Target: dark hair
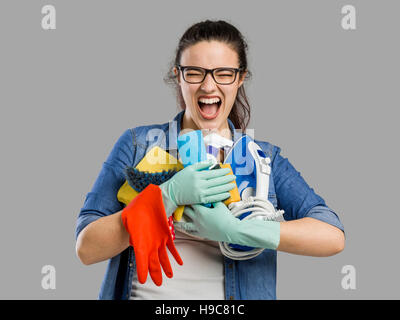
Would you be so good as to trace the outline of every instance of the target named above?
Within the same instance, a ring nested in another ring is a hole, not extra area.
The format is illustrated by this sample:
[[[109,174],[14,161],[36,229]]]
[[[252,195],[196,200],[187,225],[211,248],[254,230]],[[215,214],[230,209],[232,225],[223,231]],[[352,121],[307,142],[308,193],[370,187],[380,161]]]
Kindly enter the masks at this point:
[[[239,68],[243,68],[239,75],[239,79],[243,76],[243,72],[247,71],[245,79],[247,79],[252,75],[247,68],[247,56],[246,52],[248,47],[247,44],[239,30],[231,24],[221,20],[217,21],[206,20],[195,24],[188,28],[181,38],[176,50],[175,59],[172,63],[168,72],[164,79],[167,84],[173,84],[175,88],[177,97],[177,101],[181,108],[185,110],[185,104],[179,84],[176,80],[177,76],[172,72],[172,68],[180,64],[182,52],[187,48],[201,41],[210,41],[214,40],[223,42],[230,46],[233,50],[237,52],[239,61]],[[228,117],[231,120],[235,127],[245,131],[250,120],[250,107],[243,84],[239,89],[231,111]]]

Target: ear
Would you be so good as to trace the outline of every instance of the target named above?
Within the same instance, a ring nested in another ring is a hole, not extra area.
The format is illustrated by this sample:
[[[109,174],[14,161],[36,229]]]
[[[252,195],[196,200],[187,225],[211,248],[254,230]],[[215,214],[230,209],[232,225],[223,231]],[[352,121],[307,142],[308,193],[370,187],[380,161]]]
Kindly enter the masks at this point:
[[[178,84],[180,84],[180,79],[179,70],[175,67],[173,67],[173,70],[172,70],[174,74],[177,78]]]
[[[246,74],[247,74],[247,70],[245,70],[241,75],[239,78],[238,88],[241,88],[239,87],[243,84]]]

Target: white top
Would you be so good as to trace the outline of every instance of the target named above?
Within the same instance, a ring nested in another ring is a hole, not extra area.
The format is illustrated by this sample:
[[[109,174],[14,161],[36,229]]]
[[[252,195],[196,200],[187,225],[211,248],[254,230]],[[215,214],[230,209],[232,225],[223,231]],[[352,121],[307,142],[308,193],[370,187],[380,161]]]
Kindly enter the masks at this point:
[[[167,278],[163,272],[163,284],[158,287],[153,282],[149,273],[145,284],[138,283],[136,271],[134,274],[130,300],[225,300],[224,279],[224,271],[223,256],[220,251],[218,242],[212,241],[206,241],[191,237],[175,229],[175,237],[174,243],[183,261],[183,266],[178,265],[174,258],[167,249],[173,273],[173,278]]]

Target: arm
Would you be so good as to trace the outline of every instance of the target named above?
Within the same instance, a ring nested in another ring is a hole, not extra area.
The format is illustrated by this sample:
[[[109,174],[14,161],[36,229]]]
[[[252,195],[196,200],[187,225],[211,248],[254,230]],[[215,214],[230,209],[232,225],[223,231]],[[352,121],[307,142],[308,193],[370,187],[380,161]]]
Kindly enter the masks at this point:
[[[86,226],[78,236],[76,244],[76,253],[83,264],[88,265],[109,259],[124,251],[129,245],[129,235],[124,226],[121,219],[121,211],[115,213],[98,219]]]
[[[314,256],[331,256],[343,250],[345,240],[343,226],[335,212],[328,207],[323,199],[311,189],[299,172],[294,168],[288,160],[280,155],[280,148],[276,147],[276,151],[272,166],[276,193],[279,207],[284,209],[285,213],[284,217],[286,221],[281,223],[281,227],[280,242],[277,250],[296,254]]]
[[[344,233],[339,229],[329,224],[310,217],[306,217],[297,220],[281,222],[280,225],[280,242],[277,248],[277,250],[294,254],[319,257],[331,256],[340,252],[344,249],[345,241]]]
[[[133,136],[131,130],[126,130],[117,141],[107,159],[103,164],[102,168],[91,190],[87,195],[83,206],[78,216],[76,227],[76,253],[80,260],[86,265],[102,261],[106,259],[111,258],[123,251],[129,246],[129,236],[122,223],[121,216],[123,205],[118,201],[117,196],[118,191],[125,180],[124,170],[127,166],[131,166],[133,161]]]
[[[186,206],[184,210],[186,214],[193,222],[180,222],[176,224],[181,228],[195,235],[212,240],[260,248],[270,249],[283,251],[291,253],[312,256],[329,256],[337,253],[344,249],[344,234],[340,229],[322,221],[309,217],[287,222],[267,221],[256,219],[240,220],[232,215],[230,211],[222,202],[214,203],[214,208],[208,208],[201,205],[196,205]]]

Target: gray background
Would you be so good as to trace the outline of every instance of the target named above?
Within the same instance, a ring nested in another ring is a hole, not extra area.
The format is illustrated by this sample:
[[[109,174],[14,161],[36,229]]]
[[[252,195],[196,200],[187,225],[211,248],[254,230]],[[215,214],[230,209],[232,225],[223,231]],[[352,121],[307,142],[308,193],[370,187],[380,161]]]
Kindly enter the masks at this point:
[[[398,231],[400,220],[397,209],[399,170],[398,134],[399,26],[399,2],[395,1],[182,1],[61,1],[1,0],[0,5],[0,131],[2,154],[0,171],[1,203],[0,239],[1,251],[0,299],[97,299],[107,262],[86,266],[81,264],[75,254],[74,230],[77,215],[111,148],[125,129],[144,124],[167,122],[178,112],[173,91],[162,82],[180,37],[191,24],[206,19],[224,19],[236,25],[249,42],[249,67],[254,76],[246,85],[252,109],[252,120],[249,127],[255,129],[256,138],[278,145],[307,181],[338,214],[345,227],[347,238],[345,251],[335,256],[324,258],[298,256],[279,252],[277,294],[279,299],[399,299]],[[357,31],[344,31],[341,26],[341,6],[353,4],[357,11]],[[57,30],[44,31],[41,27],[41,7],[47,4],[55,5],[57,12]],[[56,267],[56,290],[43,290],[41,267],[48,264]],[[356,270],[356,290],[344,290],[341,286],[343,265],[353,265]]]

